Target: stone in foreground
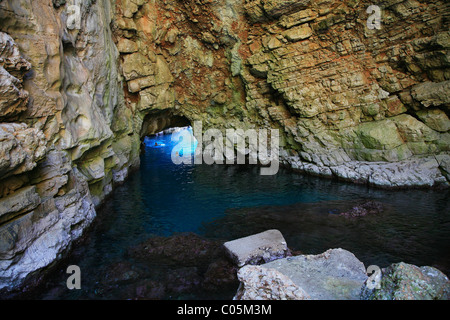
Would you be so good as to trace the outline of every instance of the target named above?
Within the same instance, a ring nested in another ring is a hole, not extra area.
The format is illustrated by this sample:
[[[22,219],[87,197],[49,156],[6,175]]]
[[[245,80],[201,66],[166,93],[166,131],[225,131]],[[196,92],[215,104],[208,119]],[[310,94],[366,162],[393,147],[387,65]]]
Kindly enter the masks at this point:
[[[224,243],[227,252],[240,268],[241,267],[247,264],[252,264],[252,265],[269,262],[273,260],[283,258],[287,256],[289,251],[285,240],[280,231],[274,229],[272,230],[268,230],[257,234],[234,240]]]
[[[362,287],[367,279],[366,270],[363,263],[356,258],[351,252],[340,249],[331,249],[319,255],[302,255],[280,259],[258,266],[259,269],[241,269],[238,274],[241,284],[235,298],[242,299],[249,297],[253,299],[266,299],[270,297],[274,299],[287,299],[295,296],[303,299],[322,300],[359,300]],[[251,280],[258,277],[263,274],[261,282]],[[290,293],[285,294],[289,287]]]

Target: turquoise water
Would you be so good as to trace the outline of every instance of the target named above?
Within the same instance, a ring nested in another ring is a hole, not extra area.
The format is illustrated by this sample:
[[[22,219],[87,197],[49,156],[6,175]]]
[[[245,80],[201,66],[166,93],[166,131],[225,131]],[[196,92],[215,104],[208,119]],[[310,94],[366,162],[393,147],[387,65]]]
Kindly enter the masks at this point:
[[[71,256],[61,264],[59,277],[52,286],[48,285],[40,297],[61,299],[92,298],[95,292],[98,278],[104,267],[114,262],[126,260],[126,249],[150,237],[157,236],[167,236],[182,232],[194,232],[208,238],[229,240],[274,228],[282,232],[290,248],[305,253],[318,254],[330,248],[341,247],[352,252],[367,265],[374,264],[384,267],[391,263],[402,261],[419,265],[435,265],[448,274],[450,267],[450,220],[449,191],[423,190],[388,191],[357,185],[301,175],[282,169],[275,176],[261,176],[256,166],[199,165],[189,164],[175,165],[171,158],[172,149],[180,143],[170,135],[147,137],[139,171],[132,173],[126,183],[117,188],[98,212],[98,217],[85,242],[75,248]],[[350,209],[356,202],[374,200],[384,203],[385,211],[379,215],[350,220],[333,214]],[[68,292],[63,283],[67,277],[62,269],[68,264],[76,264],[90,276],[83,276],[83,290],[76,292]],[[187,157],[194,149],[188,143],[181,153]]]

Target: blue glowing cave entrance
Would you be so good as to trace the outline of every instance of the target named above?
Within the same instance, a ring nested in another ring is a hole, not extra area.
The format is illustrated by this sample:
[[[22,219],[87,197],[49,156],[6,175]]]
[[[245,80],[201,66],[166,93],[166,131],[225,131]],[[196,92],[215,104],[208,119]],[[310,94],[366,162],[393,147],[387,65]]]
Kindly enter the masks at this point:
[[[191,126],[172,128],[163,131],[151,136],[145,136],[144,141],[145,148],[154,149],[161,149],[159,153],[162,155],[167,156],[168,155],[172,157],[186,157],[193,156],[198,145],[198,142],[195,138],[193,134],[193,130]]]

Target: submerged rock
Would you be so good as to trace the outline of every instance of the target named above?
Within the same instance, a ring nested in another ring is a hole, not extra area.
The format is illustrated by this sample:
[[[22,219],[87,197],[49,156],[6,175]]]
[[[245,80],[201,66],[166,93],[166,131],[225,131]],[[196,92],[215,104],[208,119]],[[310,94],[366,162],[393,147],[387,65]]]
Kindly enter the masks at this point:
[[[238,268],[231,263],[228,259],[222,258],[211,263],[208,268],[204,274],[204,279],[202,285],[203,288],[208,291],[221,290],[228,290],[231,288],[236,288],[238,284],[237,273]]]
[[[380,31],[364,29],[366,8],[354,2],[290,0],[214,1],[76,0],[76,6],[65,0],[36,0],[32,1],[0,1],[0,199],[19,189],[34,187],[41,200],[40,207],[27,206],[20,219],[15,219],[16,208],[4,213],[5,220],[0,227],[0,248],[8,257],[0,262],[0,287],[18,287],[26,276],[55,262],[90,223],[97,207],[111,191],[115,183],[121,183],[139,163],[139,146],[142,138],[183,121],[203,120],[205,129],[279,128],[283,144],[281,162],[303,172],[385,187],[428,186],[449,186],[450,141],[448,112],[450,79],[448,71],[449,33],[446,27],[447,1],[439,0],[423,3],[413,1],[385,6],[383,15],[389,18],[390,31],[382,40],[373,34]],[[49,155],[54,152],[65,153],[61,171],[68,169],[65,173],[48,178]],[[87,184],[84,192],[78,192],[76,184],[66,173],[76,171]],[[176,247],[178,259],[193,260],[181,247]]]
[[[447,276],[437,269],[429,266],[420,267],[402,262],[391,265],[383,270],[379,289],[375,288],[371,289],[366,284],[363,288],[361,296],[362,299],[377,300],[450,300],[450,282]]]

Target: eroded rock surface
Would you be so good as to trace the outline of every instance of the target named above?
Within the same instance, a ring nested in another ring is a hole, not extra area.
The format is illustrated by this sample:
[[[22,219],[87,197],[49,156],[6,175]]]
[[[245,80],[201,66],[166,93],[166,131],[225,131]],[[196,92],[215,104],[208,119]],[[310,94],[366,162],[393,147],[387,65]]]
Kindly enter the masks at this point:
[[[450,283],[446,275],[437,269],[429,266],[420,267],[402,262],[393,264],[379,271],[382,272],[367,277],[365,265],[350,252],[342,249],[331,249],[319,255],[300,255],[281,259],[257,266],[245,266],[238,270],[238,277],[241,283],[234,299],[245,300],[367,300],[449,300]]]
[[[275,273],[275,278],[282,278],[279,274],[283,275],[283,279],[290,279],[283,281],[282,287],[287,286],[285,283],[289,284],[288,288],[292,286],[301,293],[294,295],[303,299],[324,300],[358,300],[360,297],[361,289],[367,279],[366,270],[363,263],[356,258],[351,252],[341,249],[331,249],[319,255],[302,255],[280,259],[258,266],[257,269],[252,269],[250,278],[271,269],[270,274]],[[265,289],[275,292],[279,289],[279,283],[271,286],[268,280],[268,284]],[[259,286],[256,280],[251,286]],[[297,299],[290,296],[288,297],[292,299]],[[278,297],[274,293],[274,297]]]
[[[173,1],[142,3],[129,6],[127,1],[117,1],[117,33],[128,91],[126,100],[131,108],[145,113],[165,115],[141,132],[152,133],[168,125],[168,118],[176,114],[185,117],[191,122],[201,119],[204,128],[279,128],[282,136],[282,162],[302,172],[389,187],[448,185],[448,174],[441,161],[431,164],[436,154],[448,159],[449,144],[448,125],[448,64],[446,58],[449,48],[448,22],[434,17],[447,9],[448,4],[438,1],[421,5],[407,1],[384,4],[381,30],[367,28],[367,7],[372,4],[365,1],[356,3],[295,1],[184,1]],[[133,74],[132,65],[142,71]]]
[[[351,209],[347,211],[340,213],[340,215],[351,218],[367,216],[366,215],[378,214],[382,212],[383,212],[383,204],[379,202],[373,201],[368,201],[361,204],[355,206]]]
[[[364,286],[362,293],[362,298],[372,300],[450,300],[450,282],[447,276],[437,269],[429,266],[424,266],[420,267],[402,262],[391,265],[382,270],[380,282],[378,288]]]
[[[78,1],[80,17],[73,26],[72,2],[59,0],[0,1],[0,202],[9,203],[2,208],[1,236],[0,289],[19,286],[28,275],[38,272],[64,252],[95,216],[95,209],[113,189],[114,184],[123,182],[131,170],[139,165],[140,139],[169,127],[202,121],[204,130],[214,127],[220,129],[276,128],[280,130],[282,163],[303,172],[388,187],[449,185],[450,141],[448,112],[449,62],[449,5],[447,1],[388,1],[382,3],[382,29],[367,29],[369,1],[345,1],[178,0],[160,1],[120,0]],[[18,207],[11,204],[22,197],[24,190],[33,190],[31,200]],[[44,259],[38,258],[48,246],[55,250]]]
[[[238,273],[238,279],[242,282],[233,300],[308,300],[311,298],[303,289],[299,287],[288,277],[275,269],[249,265],[240,269]]]

